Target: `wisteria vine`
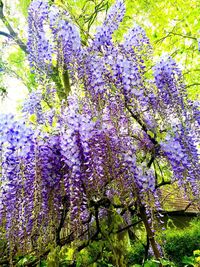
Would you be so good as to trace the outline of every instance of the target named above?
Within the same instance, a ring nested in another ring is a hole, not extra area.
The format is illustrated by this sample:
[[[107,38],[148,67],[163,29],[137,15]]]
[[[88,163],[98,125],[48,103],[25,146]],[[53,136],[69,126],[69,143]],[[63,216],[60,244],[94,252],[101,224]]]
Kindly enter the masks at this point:
[[[153,74],[147,78],[147,62],[152,56],[152,48],[144,31],[137,25],[126,33],[121,43],[113,42],[112,35],[117,29],[125,13],[124,1],[119,0],[111,7],[104,22],[88,45],[83,46],[76,26],[72,24],[68,15],[56,6],[49,6],[46,1],[34,0],[29,7],[29,29],[28,46],[30,66],[39,78],[45,75],[51,77],[55,66],[61,66],[68,72],[70,83],[70,94],[60,105],[60,112],[44,111],[41,102],[44,94],[40,91],[33,92],[23,109],[23,113],[36,114],[38,126],[17,120],[12,115],[0,115],[0,175],[1,179],[0,204],[0,223],[6,230],[6,235],[12,256],[18,251],[27,252],[36,247],[42,250],[42,246],[54,240],[60,245],[67,236],[72,234],[74,240],[87,233],[87,238],[96,239],[102,232],[100,222],[113,208],[121,215],[126,225],[134,212],[142,219],[154,253],[157,258],[162,255],[155,241],[152,222],[155,211],[160,209],[159,196],[162,186],[167,183],[178,183],[188,196],[196,197],[199,193],[199,182],[200,172],[198,147],[199,140],[200,111],[195,103],[187,99],[187,94],[181,72],[172,58],[162,58],[153,68]],[[48,123],[49,117],[54,121],[48,129],[41,126]],[[169,169],[167,180],[163,174],[165,166]],[[88,234],[88,224],[97,228]]]

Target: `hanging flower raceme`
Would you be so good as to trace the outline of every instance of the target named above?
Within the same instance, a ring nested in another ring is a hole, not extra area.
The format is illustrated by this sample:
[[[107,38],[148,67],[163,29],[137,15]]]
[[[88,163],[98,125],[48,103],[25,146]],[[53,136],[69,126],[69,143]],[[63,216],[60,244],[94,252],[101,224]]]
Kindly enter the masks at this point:
[[[70,57],[75,56],[77,56],[78,51],[80,51],[81,44],[80,40],[80,36],[77,28],[72,24],[63,20],[60,20],[58,26],[58,35],[57,37],[60,42],[61,40],[61,48],[63,52],[65,64],[69,63],[70,61]]]
[[[42,97],[42,93],[38,91],[34,91],[30,93],[28,97],[24,102],[23,106],[22,111],[26,119],[30,117],[28,116],[35,114],[36,118],[36,122],[39,124],[43,124],[45,119],[44,116],[44,114],[42,110],[42,104],[41,106]]]
[[[169,57],[166,60],[162,59],[159,63],[158,62],[154,68],[154,72],[155,82],[158,89],[158,98],[159,98],[161,102],[160,101],[161,109],[164,104],[166,108],[170,110],[177,112],[185,109],[184,104],[184,98],[186,95],[184,85],[182,82],[182,77],[181,72],[176,64],[173,59]]]
[[[29,62],[32,69],[38,72],[42,71],[43,74],[51,72],[52,62],[52,55],[54,52],[53,46],[48,37],[46,32],[48,31],[48,22],[47,24],[49,6],[47,2],[38,0],[35,0],[30,4],[28,12],[28,41],[27,43],[29,55]]]
[[[49,26],[51,30],[55,49],[56,51],[56,56],[57,64],[62,67],[65,68],[69,68],[73,73],[73,68],[76,66],[73,66],[81,55],[82,51],[79,29],[74,25],[70,22],[70,18],[68,13],[64,11],[53,5],[49,8],[48,19],[49,17]]]
[[[1,153],[1,166],[2,164],[1,180],[3,184],[1,194],[1,199],[0,220],[6,219],[6,226],[7,234],[10,238],[13,234],[14,235],[18,236],[23,234],[24,229],[22,229],[24,224],[26,215],[25,216],[24,210],[26,203],[23,198],[21,202],[21,197],[23,194],[26,198],[26,180],[23,175],[23,171],[26,167],[25,157],[31,151],[34,140],[33,132],[30,128],[26,127],[25,123],[21,123],[14,120],[13,116],[7,115],[1,116],[0,125]]]
[[[149,38],[147,37],[145,32],[139,25],[135,25],[134,27],[127,32],[124,36],[124,40],[121,46],[124,51],[124,52],[131,61],[135,63],[137,62],[138,69],[142,76],[143,75],[144,75],[146,68],[146,64],[152,57],[152,46],[151,46]]]
[[[169,162],[173,172],[173,179],[178,180],[179,185],[183,187],[188,182],[190,183],[192,191],[194,195],[198,195],[199,190],[198,179],[200,174],[199,167],[199,155],[198,150],[195,144],[195,136],[192,135],[191,131],[182,125],[179,125],[179,127],[176,127],[176,131],[173,136],[167,135],[164,141],[165,142],[161,142],[161,149]]]
[[[132,51],[135,51],[135,53],[144,52],[145,49],[146,51],[146,53],[151,53],[152,48],[150,44],[150,42],[146,35],[145,31],[138,25],[136,25],[131,29],[124,35],[124,39],[123,46],[129,53],[132,53]],[[147,57],[147,54],[146,55]]]
[[[61,151],[63,160],[66,165],[68,172],[65,176],[65,185],[66,193],[70,193],[71,213],[72,219],[76,225],[77,224],[74,220],[80,218],[81,209],[84,192],[83,187],[83,177],[82,173],[83,155],[83,150],[82,146],[80,133],[79,128],[80,128],[81,118],[79,114],[77,99],[71,98],[69,101],[69,105],[66,109],[64,114],[62,118],[61,141]]]
[[[116,66],[118,70],[118,77],[120,77],[122,85],[122,92],[124,96],[126,101],[134,106],[134,98],[135,100],[139,100],[143,98],[144,94],[144,89],[140,71],[139,72],[139,67],[137,63],[129,60],[129,59],[121,55],[120,57],[120,54],[117,58]]]
[[[117,0],[115,4],[110,8],[106,18],[102,26],[98,29],[93,42],[92,41],[91,49],[94,50],[99,50],[102,45],[105,48],[110,45],[112,44],[112,34],[117,30],[119,25],[123,18],[125,13],[125,8],[124,4],[122,0]]]
[[[88,96],[91,96],[91,100],[92,98],[94,102],[94,105],[98,105],[101,101],[105,100],[106,94],[108,92],[109,86],[106,82],[104,78],[104,74],[106,71],[105,65],[104,63],[104,59],[99,56],[96,54],[92,55],[88,54],[88,55],[85,59],[84,63],[84,67],[82,71],[84,76],[83,77],[84,81],[85,89],[88,93]]]

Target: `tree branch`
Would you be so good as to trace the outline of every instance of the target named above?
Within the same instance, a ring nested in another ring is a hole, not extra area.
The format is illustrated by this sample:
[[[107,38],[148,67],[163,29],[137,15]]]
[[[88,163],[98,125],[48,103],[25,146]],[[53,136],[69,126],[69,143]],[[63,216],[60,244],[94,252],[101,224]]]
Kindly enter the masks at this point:
[[[142,121],[138,115],[134,113],[128,105],[127,101],[125,99],[125,106],[126,108],[134,119],[136,120],[141,127],[142,129],[147,135],[151,141],[154,145],[159,145],[156,139],[150,136],[148,132],[148,130],[146,126]]]
[[[4,33],[2,34],[2,32],[1,31],[1,35],[3,35],[5,36],[13,39],[26,54],[28,54],[27,47],[25,43],[19,38],[16,32],[15,32],[10,24],[6,18],[3,12],[3,9],[4,5],[2,1],[3,0],[0,0],[0,18],[9,32],[9,34]]]
[[[67,213],[69,210],[70,205],[69,198],[68,196],[64,196],[62,200],[63,209],[62,209],[60,222],[58,228],[56,228],[56,243],[59,247],[61,245],[60,234],[62,228],[63,228],[67,214]]]
[[[193,86],[199,86],[200,84],[200,83],[192,83],[194,84],[187,85],[186,88],[189,88]]]
[[[136,222],[126,226],[125,227],[120,229],[115,232],[115,234],[117,234],[129,229],[130,228],[140,223],[141,221],[142,223],[142,219],[141,219]]]
[[[156,189],[164,185],[171,185],[172,184],[171,181],[162,181],[162,182],[156,185],[155,188]]]
[[[186,210],[190,208],[189,207],[193,204],[195,204],[193,203],[199,199],[194,199],[190,201],[185,208],[184,211],[184,212],[188,211]]]
[[[192,39],[196,41],[197,41],[197,38],[189,35],[185,35],[173,32],[169,32],[169,36],[171,34],[172,35],[181,36],[179,37],[185,38]]]
[[[13,38],[10,34],[9,34],[3,31],[0,31],[0,35],[10,38],[14,39]]]
[[[147,166],[149,168],[150,168],[156,157],[160,149],[160,145],[158,143],[156,144],[155,144],[151,157],[151,158],[148,163]]]
[[[127,101],[126,100],[125,98],[125,106],[127,110],[128,110],[131,115],[137,122],[141,127],[142,129],[147,135],[150,140],[154,145],[154,149],[152,151],[151,159],[149,161],[147,165],[148,168],[150,168],[156,157],[160,149],[160,145],[156,139],[156,138],[151,136],[149,133],[149,131],[147,127],[140,118],[139,115],[134,113],[128,105]]]
[[[161,255],[155,240],[154,232],[152,230],[149,224],[147,215],[146,214],[146,210],[144,206],[140,202],[139,206],[139,210],[140,216],[144,224],[148,238],[154,253],[155,258],[157,259],[161,258]],[[162,266],[161,264],[160,266]]]

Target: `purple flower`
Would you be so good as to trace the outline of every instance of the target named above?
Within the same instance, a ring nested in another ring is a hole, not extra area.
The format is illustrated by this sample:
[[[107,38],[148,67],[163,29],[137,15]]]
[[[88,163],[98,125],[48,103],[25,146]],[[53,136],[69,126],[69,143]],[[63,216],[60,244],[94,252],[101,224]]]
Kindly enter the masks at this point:
[[[41,72],[45,72],[45,70],[48,74],[51,70],[52,64],[52,55],[54,52],[53,46],[52,45],[48,39],[46,33],[45,25],[48,18],[48,13],[49,7],[47,2],[38,0],[35,0],[30,4],[28,12],[28,41],[27,43],[29,55],[29,62],[31,67],[37,71]]]
[[[95,36],[95,38],[92,44],[92,49],[100,49],[101,46],[108,46],[112,44],[112,34],[117,30],[119,25],[123,18],[125,13],[125,7],[123,1],[119,0],[117,0],[115,4],[110,8],[107,16],[101,27],[99,27]]]

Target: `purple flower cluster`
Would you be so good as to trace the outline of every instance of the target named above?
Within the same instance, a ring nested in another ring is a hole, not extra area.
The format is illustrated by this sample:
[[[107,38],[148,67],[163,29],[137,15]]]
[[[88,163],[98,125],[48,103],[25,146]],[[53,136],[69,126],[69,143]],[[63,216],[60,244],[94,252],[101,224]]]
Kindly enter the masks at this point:
[[[27,99],[25,100],[23,104],[22,111],[25,117],[27,118],[31,115],[35,114],[36,115],[37,123],[41,124],[44,123],[44,115],[42,109],[41,100],[42,102],[42,93],[39,91],[34,91],[29,94]]]
[[[85,66],[82,72],[84,71],[83,76],[85,88],[89,93],[90,97],[94,100],[94,104],[98,103],[98,100],[103,99],[106,97],[106,93],[109,85],[105,83],[104,74],[106,72],[105,63],[103,59],[96,54],[93,55],[88,55],[84,62]],[[87,79],[84,78],[87,77]]]
[[[117,30],[119,25],[123,18],[125,13],[125,8],[124,4],[122,0],[117,0],[115,4],[110,8],[106,18],[101,27],[99,27],[95,36],[95,38],[92,44],[92,49],[97,49],[98,51],[101,47],[101,46],[105,47],[111,45],[112,43],[112,34]]]
[[[123,46],[127,49],[125,50],[129,51],[131,54],[132,50],[137,52],[144,51],[146,47],[147,52],[150,52],[152,48],[151,47],[149,40],[146,35],[145,31],[138,25],[136,25],[125,34],[124,39]]]
[[[26,187],[26,181],[22,174],[22,170],[26,168],[24,160],[27,154],[29,154],[32,148],[33,132],[30,128],[26,127],[25,123],[21,122],[14,121],[13,116],[9,115],[2,115],[0,124],[1,154],[1,163],[2,167],[1,180],[3,184],[3,189],[1,193],[1,201],[0,218],[2,221],[4,213],[6,218],[6,225],[7,235],[9,236],[13,234],[11,229],[17,230],[15,228],[17,222],[19,221],[18,227],[24,224],[25,214],[21,214],[24,209],[24,201],[21,201],[20,195],[21,197],[22,191],[25,195]],[[24,145],[26,147],[24,150]]]
[[[151,47],[143,30],[138,26],[127,33],[122,44],[113,44],[112,35],[119,25],[125,12],[124,4],[120,0],[111,8],[103,25],[97,32],[93,42],[87,47],[82,48],[79,33],[76,27],[65,19],[65,14],[54,6],[49,7],[46,2],[36,0],[31,3],[29,11],[29,44],[30,60],[35,68],[39,68],[47,73],[52,64],[52,54],[56,55],[59,64],[78,77],[76,86],[82,91],[78,98],[77,92],[71,92],[67,100],[61,103],[59,119],[53,123],[54,109],[48,116],[52,131],[47,131],[40,126],[34,130],[22,122],[17,121],[10,115],[0,117],[0,156],[1,163],[0,174],[2,182],[0,209],[0,220],[4,223],[10,243],[20,244],[23,249],[29,249],[41,240],[52,241],[63,217],[64,206],[68,213],[60,228],[66,227],[78,235],[85,229],[88,218],[97,223],[97,210],[101,219],[108,214],[110,205],[119,207],[120,212],[125,208],[126,216],[130,219],[129,207],[136,206],[138,214],[144,207],[151,226],[152,210],[159,208],[158,189],[162,174],[162,166],[167,167],[172,175],[167,180],[177,181],[189,194],[199,195],[199,156],[198,152],[199,136],[199,111],[194,102],[188,101],[180,70],[172,59],[160,60],[154,68],[154,76],[147,80],[145,65],[149,52],[151,58]],[[37,90],[31,94],[28,101],[24,104],[23,112],[36,115],[39,124],[43,123],[42,100],[44,96]],[[45,34],[45,29],[49,30],[50,42]],[[67,198],[70,202],[62,203]]]
[[[69,69],[73,73],[73,69],[76,60],[81,50],[81,42],[79,33],[78,28],[67,20],[69,17],[67,13],[62,11],[57,7],[53,5],[51,6],[45,1],[35,0],[30,4],[29,9],[28,24],[29,34],[28,43],[27,43],[29,54],[29,59],[30,65],[35,72],[39,74],[39,78],[48,79],[52,75],[55,65],[63,69]]]
[[[75,57],[78,51],[79,51],[81,46],[80,37],[77,27],[76,27],[72,24],[66,21],[62,20],[60,20],[58,26],[58,33],[57,37],[60,42],[61,40],[61,48],[64,55],[66,66],[68,62],[69,64],[69,59],[73,53]]]
[[[182,75],[177,65],[173,59],[169,57],[166,60],[162,59],[158,62],[154,68],[154,73],[155,81],[158,91],[158,96],[160,103],[160,105],[164,105],[167,109],[172,110],[176,109],[177,111],[182,110],[184,110],[184,105],[185,89],[183,84],[182,83]]]
[[[0,143],[1,165],[1,171],[0,175],[2,183],[0,209],[0,221],[6,221],[6,233],[11,243],[19,243],[21,249],[31,248],[31,236],[41,229],[41,234],[49,226],[49,222],[53,220],[57,225],[59,216],[59,211],[62,193],[61,184],[62,177],[61,172],[62,164],[60,151],[58,143],[59,139],[57,136],[50,136],[36,133],[23,122],[17,121],[10,115],[2,115],[0,122]]]
[[[52,55],[54,51],[52,46],[46,33],[48,29],[47,27],[48,11],[49,7],[47,2],[39,0],[35,0],[37,1],[34,1],[30,4],[28,14],[29,14],[28,19],[28,38],[27,47],[28,45],[29,58],[30,66],[37,71],[41,71],[44,73],[42,74],[47,73],[51,70],[52,60]]]

